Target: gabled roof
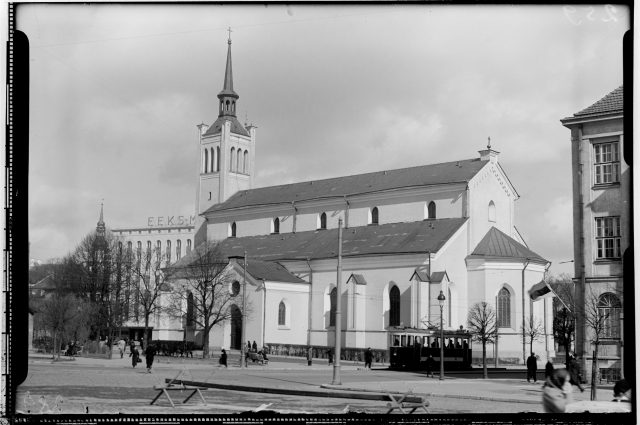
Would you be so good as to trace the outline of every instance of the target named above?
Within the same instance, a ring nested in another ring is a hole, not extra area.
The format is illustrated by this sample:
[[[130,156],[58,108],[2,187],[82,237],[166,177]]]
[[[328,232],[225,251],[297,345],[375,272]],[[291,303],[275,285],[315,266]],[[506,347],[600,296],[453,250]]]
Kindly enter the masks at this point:
[[[208,128],[204,135],[210,135],[220,133],[222,127],[227,120],[231,122],[231,132],[235,134],[239,134],[245,136],[249,136],[248,132],[241,124],[235,116],[230,115],[226,115],[217,118],[215,122]]]
[[[431,282],[440,282],[446,277],[448,281],[449,280],[448,275],[446,271],[441,271],[439,272],[433,272],[431,276]]]
[[[302,201],[324,198],[341,198],[345,196],[403,188],[469,182],[488,162],[478,158],[473,159],[384,171],[312,181],[275,186],[239,191],[223,203],[214,205],[205,212],[213,212],[258,205],[289,204]]]
[[[414,278],[414,276],[417,276],[420,281],[423,282],[429,282],[429,277],[426,271],[423,271],[419,270],[416,268],[413,274],[409,280],[412,281]]]
[[[620,86],[592,105],[574,114],[573,117],[569,117],[565,118],[561,121],[598,116],[601,115],[606,115],[623,112],[623,86]]]
[[[43,279],[32,286],[31,289],[48,290],[55,290],[56,286],[51,277],[51,274]]]
[[[523,259],[528,259],[546,262],[548,261],[542,257],[496,228],[492,227],[478,244],[471,254],[471,256],[490,257],[507,257]]]
[[[468,219],[464,218],[452,218],[450,219],[436,219],[417,222],[386,224],[375,226],[365,226],[343,229],[343,257],[401,254],[434,253],[441,249],[449,239]],[[249,257],[248,265],[252,263],[252,258],[264,261],[305,260],[336,258],[338,253],[338,229],[329,229],[303,232],[232,238],[228,238],[220,242],[219,247],[226,257],[243,256],[245,251]],[[195,257],[196,249],[192,251],[172,265],[177,268],[187,266]]]
[[[309,283],[296,276],[283,266],[274,262],[267,262],[250,259],[247,262],[247,273],[256,280],[260,280],[276,282],[297,283]],[[244,263],[243,259],[238,259],[238,265],[240,268],[244,268]]]
[[[347,284],[352,278],[356,283],[357,284],[364,285],[368,284],[367,283],[363,275],[357,274],[352,274],[347,281]]]

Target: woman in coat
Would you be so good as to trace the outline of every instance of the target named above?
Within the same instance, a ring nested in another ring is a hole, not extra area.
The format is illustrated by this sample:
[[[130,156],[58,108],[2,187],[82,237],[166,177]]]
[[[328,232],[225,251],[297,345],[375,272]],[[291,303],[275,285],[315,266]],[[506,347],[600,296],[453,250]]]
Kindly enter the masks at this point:
[[[134,345],[132,345],[131,348],[130,357],[132,357],[132,365],[134,369],[137,365],[139,357],[139,353],[138,348]]]
[[[566,369],[558,369],[553,371],[546,381],[543,388],[543,397],[542,401],[543,407],[545,413],[564,413],[566,409],[566,405],[572,403],[571,391],[572,391],[569,374]]]
[[[222,351],[222,353],[219,360],[219,363],[221,366],[228,367],[227,364],[227,355],[225,350],[224,348],[220,351]]]

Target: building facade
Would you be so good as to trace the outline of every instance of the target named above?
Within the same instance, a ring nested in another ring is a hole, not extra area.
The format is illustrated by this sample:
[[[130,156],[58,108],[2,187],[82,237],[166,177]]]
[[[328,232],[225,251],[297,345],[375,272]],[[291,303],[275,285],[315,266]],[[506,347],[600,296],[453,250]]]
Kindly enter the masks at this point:
[[[600,343],[597,368],[602,374],[609,373],[611,368],[620,372],[622,356],[621,324],[623,308],[623,256],[630,243],[631,207],[631,173],[623,155],[624,145],[623,86],[620,86],[599,101],[572,116],[561,120],[562,124],[571,131],[572,156],[575,283],[577,303],[585,306],[586,311],[579,312],[576,336],[576,352],[583,362],[584,370],[591,376],[595,335],[586,315],[603,317],[604,322],[597,337]]]
[[[255,126],[242,126],[235,117],[237,95],[233,89],[231,66],[231,44],[229,40],[223,91],[219,94],[219,117],[210,127],[200,123],[197,168],[195,245],[206,239],[215,240],[229,259],[229,270],[242,283],[243,269],[239,264],[247,251],[247,294],[253,308],[245,329],[246,339],[260,346],[296,345],[332,348],[335,340],[335,311],[338,298],[342,307],[342,347],[388,349],[388,331],[400,327],[424,328],[441,324],[437,297],[441,290],[446,297],[442,320],[446,329],[465,327],[468,311],[476,302],[487,302],[497,310],[500,327],[499,358],[515,362],[524,361],[531,349],[541,357],[553,355],[551,303],[546,299],[532,304],[527,291],[542,280],[550,263],[528,247],[516,229],[514,202],[520,197],[497,160],[500,154],[489,146],[472,159],[254,189]],[[230,321],[210,331],[210,348],[240,348],[238,321]],[[523,322],[530,317],[536,318],[544,332],[544,339],[530,348],[522,343]],[[342,293],[337,294],[338,219],[343,218]],[[188,254],[172,266],[187,267],[192,258]]]

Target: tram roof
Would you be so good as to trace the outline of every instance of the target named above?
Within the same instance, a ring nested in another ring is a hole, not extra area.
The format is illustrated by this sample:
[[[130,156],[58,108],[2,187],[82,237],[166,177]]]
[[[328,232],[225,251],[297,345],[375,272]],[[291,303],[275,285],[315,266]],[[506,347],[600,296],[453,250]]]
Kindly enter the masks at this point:
[[[437,336],[441,333],[440,329],[424,329],[406,328],[404,329],[397,329],[387,331],[391,334],[403,334],[401,335],[410,334],[429,335],[433,335]],[[472,334],[467,330],[443,330],[442,332],[444,336],[472,337]]]

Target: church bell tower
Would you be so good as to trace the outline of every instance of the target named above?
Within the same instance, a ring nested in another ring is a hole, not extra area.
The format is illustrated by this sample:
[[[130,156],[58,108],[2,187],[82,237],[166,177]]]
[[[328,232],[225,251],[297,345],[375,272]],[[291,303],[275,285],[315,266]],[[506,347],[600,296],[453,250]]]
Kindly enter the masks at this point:
[[[194,246],[198,245],[207,238],[206,221],[201,215],[212,206],[225,201],[236,192],[253,188],[253,182],[255,159],[255,148],[256,128],[252,125],[242,125],[238,120],[236,114],[239,95],[234,91],[233,84],[231,49],[232,42],[229,36],[228,48],[223,89],[218,95],[218,118],[210,127],[203,123],[198,126],[198,144],[196,211]]]

